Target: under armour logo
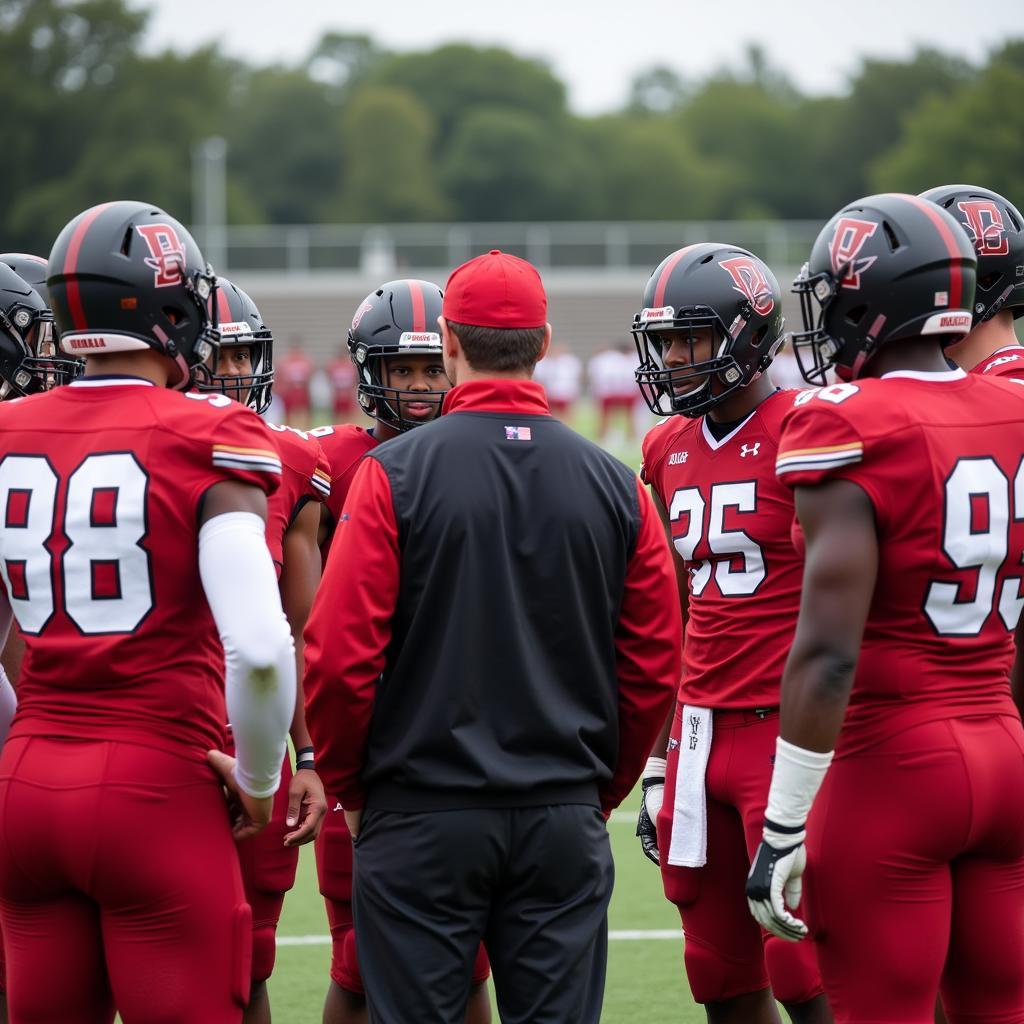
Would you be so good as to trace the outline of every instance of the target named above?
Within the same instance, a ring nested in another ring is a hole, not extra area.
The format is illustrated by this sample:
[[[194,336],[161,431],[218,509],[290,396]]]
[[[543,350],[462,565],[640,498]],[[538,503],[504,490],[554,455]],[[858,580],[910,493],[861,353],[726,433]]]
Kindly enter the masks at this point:
[[[760,442],[756,442],[752,445],[742,444],[740,453],[741,457],[745,457],[748,455],[756,456],[759,454]]]
[[[676,465],[685,463],[688,458],[688,451],[683,451],[681,452],[674,452],[669,455],[668,464],[671,465]]]

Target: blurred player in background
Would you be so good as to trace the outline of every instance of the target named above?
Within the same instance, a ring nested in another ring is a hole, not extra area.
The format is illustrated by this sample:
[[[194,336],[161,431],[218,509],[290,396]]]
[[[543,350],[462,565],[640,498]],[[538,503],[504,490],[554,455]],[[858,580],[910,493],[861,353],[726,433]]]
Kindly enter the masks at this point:
[[[17,713],[0,758],[3,848],[0,852],[0,905],[8,962],[8,995],[12,1020],[112,1022],[116,1006],[126,1021],[160,1018],[210,1023],[241,1020],[250,955],[250,927],[234,842],[267,824],[296,696],[293,648],[264,537],[266,498],[278,485],[281,464],[259,417],[236,403],[180,393],[216,354],[218,338],[210,304],[217,283],[188,232],[163,211],[139,202],[113,202],[84,211],[64,228],[51,251],[48,285],[65,353],[86,355],[85,376],[69,385],[0,408],[0,557],[5,634],[12,610],[27,641]],[[236,732],[237,761],[220,752],[225,719]],[[225,811],[224,786],[230,792],[233,820]],[[227,676],[214,668],[226,653]]]
[[[598,440],[603,446],[616,445],[633,440],[635,427],[634,410],[638,400],[634,375],[636,364],[627,343],[615,343],[595,353],[587,363],[587,372],[591,397],[597,405],[599,413]]]
[[[969,334],[946,348],[946,356],[968,372],[986,375],[1024,378],[1024,351],[1014,331],[1014,320],[1024,314],[1024,218],[1016,207],[1002,196],[987,189],[962,184],[937,187],[921,194],[922,198],[935,202],[956,218],[972,242],[978,262],[977,285],[972,313],[972,329]]]
[[[347,350],[337,355],[327,366],[326,373],[330,386],[333,422],[339,424],[351,422],[357,410],[356,402],[357,372],[350,354]]]
[[[533,379],[544,387],[552,413],[564,422],[571,422],[574,417],[577,403],[581,392],[582,364],[578,356],[562,345],[552,344],[551,349],[546,357],[538,363]]]
[[[331,493],[325,504],[323,532],[325,554],[361,456],[377,445],[440,415],[442,401],[451,384],[444,367],[436,318],[441,314],[442,294],[437,285],[425,281],[408,279],[388,282],[368,295],[356,310],[348,337],[349,361],[358,373],[358,401],[364,413],[376,421],[369,429],[351,423],[314,429],[332,467]],[[366,1000],[358,965],[352,919],[352,839],[345,822],[342,804],[330,796],[328,814],[316,845],[318,875],[332,933],[331,979],[324,1007],[324,1024],[360,1024],[367,1019]],[[473,991],[465,1019],[472,1024],[487,1024],[491,1017],[486,982],[490,969],[481,946],[473,972]]]
[[[795,286],[803,298],[805,331],[793,337],[807,380],[817,382],[831,365],[842,382],[799,395],[784,422],[776,467],[780,479],[792,488],[806,550],[800,617],[783,680],[781,725],[762,840],[746,886],[751,909],[762,925],[790,940],[813,937],[831,1005],[839,1022],[930,1022],[939,989],[950,1023],[1024,1023],[1024,731],[1006,671],[1005,650],[1020,615],[1024,542],[1024,389],[1015,383],[949,368],[943,346],[961,341],[972,327],[976,263],[974,247],[951,214],[920,197],[890,194],[867,197],[841,209],[823,229]],[[804,922],[793,914],[805,865]]]
[[[792,393],[777,390],[765,372],[782,340],[783,322],[779,285],[767,265],[744,249],[707,242],[670,253],[651,275],[632,329],[641,361],[635,377],[652,412],[667,417],[643,440],[643,474],[673,540],[685,630],[683,678],[674,712],[644,772],[644,795],[638,830],[647,856],[661,865],[666,897],[678,907],[686,937],[685,965],[694,1000],[704,1005],[709,1023],[769,1024],[778,1020],[775,998],[782,1002],[795,1022],[831,1021],[812,949],[793,946],[761,930],[744,912],[743,883],[759,841],[778,726],[779,687],[799,605],[801,559],[792,545],[793,496],[775,477],[774,464],[782,418],[792,405]]]
[[[276,794],[271,824],[258,835],[237,844],[245,893],[252,910],[253,930],[252,980],[249,1003],[243,1020],[248,1024],[267,1024],[272,1019],[266,983],[273,970],[276,952],[276,931],[286,893],[293,887],[298,863],[298,847],[314,839],[327,808],[323,788],[316,773],[312,744],[306,724],[301,691],[303,660],[302,632],[320,577],[320,556],[317,541],[321,505],[330,490],[330,468],[316,438],[289,427],[269,425],[282,466],[281,486],[268,499],[266,539],[277,572],[282,603],[295,644],[298,692],[290,733],[297,757],[294,774],[287,754],[282,765],[282,784]],[[209,382],[200,385],[201,392],[219,392],[263,414],[268,406],[273,382],[273,335],[249,294],[222,276],[218,280],[218,326],[221,342],[217,367]]]
[[[311,396],[310,389],[315,367],[299,338],[293,336],[284,355],[280,360],[275,376],[277,395],[283,403],[285,419],[292,425],[301,429],[309,428],[311,421]]]

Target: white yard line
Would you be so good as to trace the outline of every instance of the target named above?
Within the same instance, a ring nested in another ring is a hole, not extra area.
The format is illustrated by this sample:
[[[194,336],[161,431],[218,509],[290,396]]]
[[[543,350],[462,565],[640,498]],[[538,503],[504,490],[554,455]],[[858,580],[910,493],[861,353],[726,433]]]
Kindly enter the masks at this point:
[[[626,941],[681,940],[682,934],[679,929],[669,929],[665,930],[613,930],[609,932],[609,941]],[[313,935],[277,936],[277,946],[307,946],[328,945],[330,941],[330,935]]]

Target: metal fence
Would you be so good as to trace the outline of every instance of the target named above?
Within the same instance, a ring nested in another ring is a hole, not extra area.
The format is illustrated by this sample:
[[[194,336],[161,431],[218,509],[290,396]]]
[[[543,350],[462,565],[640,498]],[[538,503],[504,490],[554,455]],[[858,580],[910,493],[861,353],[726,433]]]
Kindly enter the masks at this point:
[[[377,280],[396,273],[452,268],[476,254],[494,248],[522,256],[544,270],[604,269],[612,272],[650,270],[674,249],[700,241],[722,241],[748,248],[776,269],[802,265],[822,224],[816,221],[704,221],[700,222],[582,222],[367,225],[291,225],[235,226],[197,231],[197,237],[216,268],[236,272],[267,272],[299,277],[322,272],[355,272]]]

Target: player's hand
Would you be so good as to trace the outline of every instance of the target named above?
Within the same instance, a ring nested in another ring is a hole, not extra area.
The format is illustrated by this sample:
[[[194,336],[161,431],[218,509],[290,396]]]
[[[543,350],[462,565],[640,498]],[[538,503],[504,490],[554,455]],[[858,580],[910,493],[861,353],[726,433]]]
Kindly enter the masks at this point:
[[[361,822],[361,810],[344,810],[344,817],[350,833],[353,839],[358,835]]]
[[[640,838],[644,855],[655,864],[661,864],[657,842],[656,822],[663,802],[665,783],[666,761],[662,758],[650,757],[647,762],[642,778],[642,801],[635,834]]]
[[[802,875],[806,865],[805,832],[787,835],[766,826],[750,870],[746,884],[746,895],[749,908],[756,921],[766,930],[785,940],[797,942],[808,935],[807,925],[788,911],[786,907],[794,909],[799,905],[802,891]]]
[[[272,814],[274,798],[270,796],[263,798],[252,797],[239,787],[234,772],[236,759],[218,750],[209,750],[207,756],[207,761],[220,777],[225,789],[231,814],[232,832],[236,842],[255,835],[269,824]]]
[[[291,780],[288,792],[289,796],[286,820],[287,827],[299,826],[284,836],[284,846],[290,847],[303,845],[315,839],[319,833],[328,806],[323,785],[316,772],[310,768],[297,769]]]

